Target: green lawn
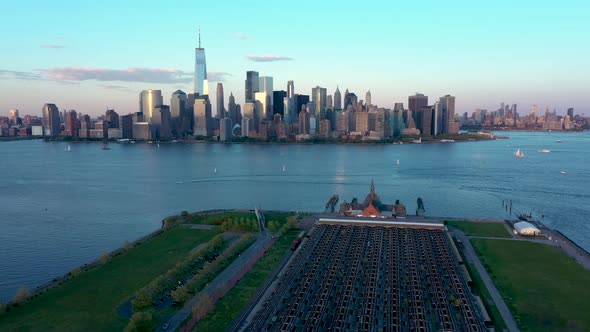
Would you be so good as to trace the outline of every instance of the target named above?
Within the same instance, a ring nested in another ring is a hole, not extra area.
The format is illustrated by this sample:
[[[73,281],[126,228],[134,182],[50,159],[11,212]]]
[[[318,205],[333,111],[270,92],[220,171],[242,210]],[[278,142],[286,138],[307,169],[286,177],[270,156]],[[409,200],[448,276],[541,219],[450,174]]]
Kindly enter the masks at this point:
[[[206,316],[194,327],[193,331],[224,331],[230,328],[230,324],[235,320],[256,293],[258,289],[275,269],[277,265],[286,252],[288,252],[293,241],[301,231],[296,229],[290,231],[284,236],[279,239],[266,253],[225,296],[216,303],[214,310]]]
[[[473,286],[475,292],[481,297],[482,301],[488,310],[487,310],[497,331],[503,331],[506,327],[506,325],[493,301],[489,292],[477,270],[474,264],[465,264],[472,278]]]
[[[474,239],[472,243],[482,260],[520,325],[522,330],[529,331],[590,331],[590,286],[590,273],[557,247],[532,242]]]
[[[176,227],[130,250],[126,253],[113,258],[106,263],[86,272],[58,287],[52,289],[22,306],[12,310],[0,319],[0,331],[122,331],[129,320],[119,317],[116,313],[116,308],[158,275],[164,273],[182,259],[193,248],[199,244],[209,241],[219,230],[198,230],[181,227]]]
[[[462,231],[467,235],[474,236],[495,237],[510,238],[511,234],[508,232],[503,223],[487,222],[478,222],[456,221],[445,221],[448,226],[456,227]]]
[[[187,223],[206,224],[213,224],[217,225],[221,224],[221,219],[232,218],[237,218],[252,219],[256,220],[256,216],[254,212],[225,212],[223,213],[213,214],[201,216],[191,215],[192,220]]]

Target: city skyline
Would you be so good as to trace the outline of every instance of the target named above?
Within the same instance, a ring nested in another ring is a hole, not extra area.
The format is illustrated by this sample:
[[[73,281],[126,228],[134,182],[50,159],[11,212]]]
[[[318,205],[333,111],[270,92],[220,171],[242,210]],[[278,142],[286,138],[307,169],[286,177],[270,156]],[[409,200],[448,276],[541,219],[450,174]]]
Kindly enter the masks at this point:
[[[202,46],[207,52],[209,90],[214,98],[212,85],[222,81],[226,94],[233,94],[240,105],[244,103],[243,79],[247,71],[257,71],[274,78],[274,90],[287,90],[287,81],[292,80],[297,84],[295,93],[310,94],[313,87],[322,86],[331,94],[339,87],[362,96],[370,89],[373,104],[390,108],[397,102],[406,102],[408,96],[418,91],[430,96],[456,95],[461,97],[457,102],[457,113],[472,112],[478,109],[494,110],[502,102],[518,103],[522,110],[536,103],[540,109],[555,108],[562,115],[572,106],[579,113],[588,113],[587,105],[590,101],[584,90],[590,83],[590,71],[583,56],[586,46],[579,43],[590,29],[579,10],[588,4],[580,2],[556,5],[523,3],[517,6],[503,2],[483,5],[455,2],[442,7],[434,3],[420,5],[404,4],[367,3],[360,11],[371,18],[361,25],[350,27],[341,17],[356,15],[354,9],[324,3],[306,13],[311,23],[280,18],[276,14],[279,8],[262,9],[252,3],[232,4],[234,10],[200,17],[160,26],[151,25],[157,18],[170,16],[180,7],[190,12],[190,1],[160,12],[141,9],[142,19],[125,16],[138,9],[130,3],[112,13],[108,4],[89,8],[63,1],[38,12],[30,12],[32,22],[48,14],[58,18],[42,29],[25,29],[18,35],[6,35],[4,39],[11,51],[1,54],[0,87],[10,98],[0,98],[0,110],[19,109],[22,114],[39,114],[44,103],[54,103],[62,109],[73,109],[86,114],[97,115],[112,107],[124,114],[137,111],[137,92],[150,89],[160,90],[166,98],[179,89],[188,93],[194,90],[194,49],[198,47],[197,30],[201,26]],[[250,14],[269,18],[264,27],[257,23],[245,23],[237,17]],[[107,14],[126,19],[123,27],[105,25],[103,19]],[[22,26],[18,15],[6,15],[2,24],[7,32],[9,26]],[[428,18],[436,17],[442,9],[449,24],[437,24]],[[23,4],[10,3],[7,13],[18,12]],[[325,38],[312,38],[312,31],[326,30]],[[209,11],[215,4],[198,4],[204,13]],[[313,22],[327,12],[335,17]],[[223,15],[223,26],[218,22]]]

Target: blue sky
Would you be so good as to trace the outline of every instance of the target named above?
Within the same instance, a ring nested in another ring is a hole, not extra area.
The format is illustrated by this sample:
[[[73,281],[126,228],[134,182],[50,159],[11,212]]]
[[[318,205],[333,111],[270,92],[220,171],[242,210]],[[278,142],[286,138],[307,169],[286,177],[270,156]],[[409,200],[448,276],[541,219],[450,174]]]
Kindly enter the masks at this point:
[[[190,93],[194,66],[194,48],[197,43],[197,27],[201,26],[203,46],[206,51],[212,98],[218,81],[223,81],[226,97],[233,91],[237,102],[243,103],[245,71],[258,70],[262,76],[274,76],[274,90],[286,89],[287,81],[294,80],[296,93],[309,94],[313,86],[320,85],[332,93],[338,84],[342,92],[347,88],[363,99],[367,90],[371,90],[374,104],[391,108],[396,101],[407,105],[407,96],[416,92],[427,94],[430,102],[447,93],[457,96],[457,111],[470,113],[476,108],[496,109],[501,102],[517,103],[521,112],[528,112],[530,104],[537,103],[542,112],[547,106],[563,114],[568,106],[590,115],[590,41],[590,4],[585,1],[421,1],[417,2],[369,1],[356,2],[288,1],[239,1],[96,1],[5,1],[0,16],[0,34],[3,47],[0,53],[0,115],[15,107],[23,114],[39,114],[44,102],[52,102],[62,109],[73,109],[94,115],[104,113],[105,107],[114,107],[121,115],[137,111],[139,91],[150,88],[163,90],[165,102],[178,87]],[[289,59],[264,62],[252,61],[265,56]]]

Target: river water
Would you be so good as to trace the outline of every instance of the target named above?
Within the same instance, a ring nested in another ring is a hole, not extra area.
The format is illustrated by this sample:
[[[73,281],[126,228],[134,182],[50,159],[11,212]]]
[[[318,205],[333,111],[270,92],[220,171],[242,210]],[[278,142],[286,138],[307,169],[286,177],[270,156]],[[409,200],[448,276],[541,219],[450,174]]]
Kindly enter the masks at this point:
[[[65,152],[68,143],[48,143],[41,141],[0,142],[0,300],[6,301],[21,287],[33,288],[122,245],[127,240],[133,240],[160,227],[162,218],[185,210],[194,211],[219,208],[253,208],[307,211],[322,211],[331,194],[338,193],[341,200],[362,199],[368,193],[371,180],[375,182],[376,191],[384,203],[393,203],[397,198],[405,203],[409,213],[415,210],[417,196],[423,197],[427,215],[506,218],[507,214],[501,201],[512,199],[514,211],[532,213],[549,226],[560,230],[586,249],[590,249],[590,165],[590,133],[536,133],[510,132],[508,140],[438,144],[384,145],[322,145],[172,144],[109,144],[110,150],[101,149],[102,145],[87,143],[71,144],[71,151]],[[518,147],[525,153],[525,158],[515,158],[514,153]],[[539,149],[549,149],[552,153],[539,153]]]

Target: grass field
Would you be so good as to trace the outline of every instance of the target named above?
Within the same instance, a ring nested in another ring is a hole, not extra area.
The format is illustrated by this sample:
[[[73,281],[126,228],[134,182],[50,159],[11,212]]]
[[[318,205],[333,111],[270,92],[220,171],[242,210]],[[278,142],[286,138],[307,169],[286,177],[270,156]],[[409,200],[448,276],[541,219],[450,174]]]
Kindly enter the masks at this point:
[[[256,219],[256,216],[254,212],[224,212],[224,213],[204,215],[205,216],[191,216],[192,220],[187,223],[206,224],[220,224],[217,222],[221,218],[233,218]]]
[[[456,221],[446,221],[447,225],[458,228],[462,231],[467,235],[472,236],[495,237],[507,238],[511,237],[510,233],[506,229],[503,223],[483,222],[478,222]]]
[[[284,236],[279,239],[266,253],[225,296],[216,303],[214,310],[206,316],[194,327],[193,331],[224,331],[228,329],[232,323],[242,311],[256,293],[259,287],[265,282],[268,277],[274,270],[279,262],[286,252],[288,252],[293,241],[301,230],[291,230]]]
[[[137,291],[158,275],[164,273],[184,257],[193,248],[200,244],[208,241],[220,231],[214,230],[198,230],[181,227],[176,227],[165,232],[108,261],[87,272],[83,272],[76,278],[58,287],[52,289],[22,306],[12,310],[7,314],[0,318],[0,331],[122,331],[129,320],[117,316],[115,309],[130,297]]]
[[[590,331],[590,317],[588,313],[590,309],[590,273],[557,247],[532,242],[474,239],[472,243],[506,301],[523,331]]]

